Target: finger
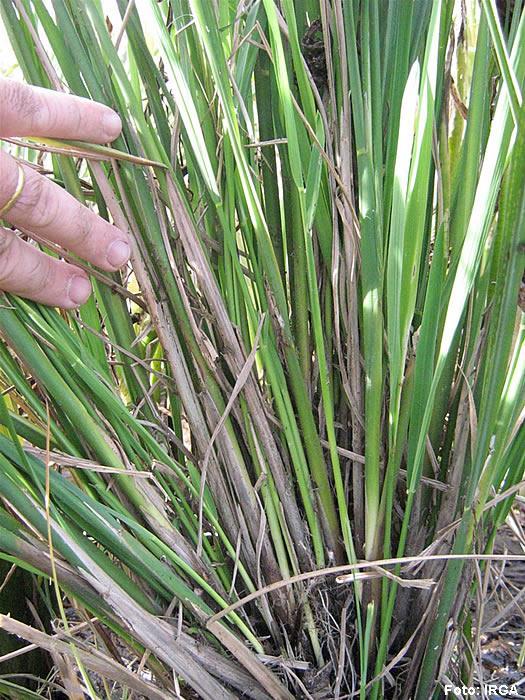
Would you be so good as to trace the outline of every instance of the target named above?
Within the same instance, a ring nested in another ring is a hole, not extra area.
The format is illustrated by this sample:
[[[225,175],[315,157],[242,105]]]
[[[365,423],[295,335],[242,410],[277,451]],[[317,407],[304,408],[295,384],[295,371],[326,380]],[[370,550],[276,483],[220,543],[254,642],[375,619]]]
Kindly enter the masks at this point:
[[[75,308],[86,302],[91,292],[91,285],[85,272],[77,267],[51,257],[18,237],[14,232],[0,227],[0,289],[48,305],[69,309]]]
[[[0,136],[43,136],[86,141],[96,143],[105,143],[113,140],[120,134],[122,126],[119,116],[107,106],[83,98],[28,85],[7,79],[0,79]]]
[[[130,255],[130,249],[127,235],[83,205],[63,189],[28,166],[24,166],[25,181],[20,195],[14,204],[2,217],[15,226],[34,233],[75,253],[84,259],[108,271],[114,271],[126,263]],[[0,151],[0,210],[9,200],[16,189],[19,173],[16,161],[4,152]]]

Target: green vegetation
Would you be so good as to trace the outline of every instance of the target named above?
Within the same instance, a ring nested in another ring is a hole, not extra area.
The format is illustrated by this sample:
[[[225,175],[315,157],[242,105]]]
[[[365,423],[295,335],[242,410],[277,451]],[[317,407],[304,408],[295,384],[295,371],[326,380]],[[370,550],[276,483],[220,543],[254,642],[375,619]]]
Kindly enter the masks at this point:
[[[75,640],[66,617],[68,606],[96,624],[112,631],[150,669],[149,696],[170,698],[190,687],[202,698],[294,698],[324,690],[327,697],[435,697],[439,674],[456,654],[457,682],[472,679],[475,618],[469,608],[477,581],[472,560],[436,558],[420,563],[428,555],[492,554],[495,533],[506,518],[525,471],[525,317],[517,302],[525,263],[525,13],[519,0],[500,17],[494,0],[468,1],[466,16],[453,0],[402,2],[296,0],[242,2],[197,0],[116,0],[123,21],[111,28],[99,0],[2,0],[0,11],[26,81],[103,101],[121,114],[124,132],[110,151],[82,144],[59,143],[58,154],[18,145],[20,157],[48,165],[52,178],[133,235],[133,271],[111,277],[94,271],[94,296],[76,315],[1,296],[0,558],[33,573],[50,610],[58,611],[66,626],[60,654],[75,661],[90,697],[98,697],[87,672],[94,669],[93,648]],[[105,654],[98,673],[144,695],[137,677]],[[340,580],[331,571],[272,588],[271,584],[317,569],[336,567]],[[403,558],[402,562],[352,568],[356,562]]]

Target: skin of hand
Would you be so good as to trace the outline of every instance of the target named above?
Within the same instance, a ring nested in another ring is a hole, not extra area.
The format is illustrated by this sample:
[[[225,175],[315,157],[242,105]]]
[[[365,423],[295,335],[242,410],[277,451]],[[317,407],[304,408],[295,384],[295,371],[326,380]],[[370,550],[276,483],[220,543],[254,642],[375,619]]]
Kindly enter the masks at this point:
[[[0,148],[0,211],[8,205],[0,219],[29,235],[33,234],[48,241],[53,242],[106,271],[115,271],[126,263],[131,255],[128,235],[84,206],[62,188],[27,165],[19,163]],[[101,144],[113,141],[121,133],[121,120],[115,112],[105,105],[82,98],[31,86],[11,80],[0,78],[0,137],[26,136],[71,139]],[[87,273],[74,265],[47,255],[22,239],[14,231],[0,226],[0,289],[48,305],[69,309],[74,309],[86,302],[91,292],[91,285]]]

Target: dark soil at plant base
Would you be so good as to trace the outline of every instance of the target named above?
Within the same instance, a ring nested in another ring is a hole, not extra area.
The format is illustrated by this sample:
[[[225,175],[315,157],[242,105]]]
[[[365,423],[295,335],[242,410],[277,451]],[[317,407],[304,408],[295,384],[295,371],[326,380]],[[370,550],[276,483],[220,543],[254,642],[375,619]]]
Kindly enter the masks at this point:
[[[480,643],[484,682],[491,685],[506,686],[516,685],[519,693],[519,697],[525,697],[525,665],[519,666],[519,658],[525,655],[525,504],[521,499],[515,503],[511,520],[513,526],[506,525],[499,531],[494,553],[520,555],[524,557],[523,561],[514,560],[495,562],[491,567],[489,584],[483,606]]]

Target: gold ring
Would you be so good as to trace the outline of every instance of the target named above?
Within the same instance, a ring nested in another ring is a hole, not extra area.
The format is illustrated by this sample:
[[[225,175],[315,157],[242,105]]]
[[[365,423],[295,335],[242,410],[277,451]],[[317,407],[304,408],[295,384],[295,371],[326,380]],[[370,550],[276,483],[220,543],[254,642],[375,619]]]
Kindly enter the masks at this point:
[[[12,208],[19,198],[23,190],[25,182],[25,172],[22,165],[18,160],[16,162],[18,169],[18,179],[17,183],[16,188],[13,194],[9,199],[0,209],[0,218],[5,214]]]

